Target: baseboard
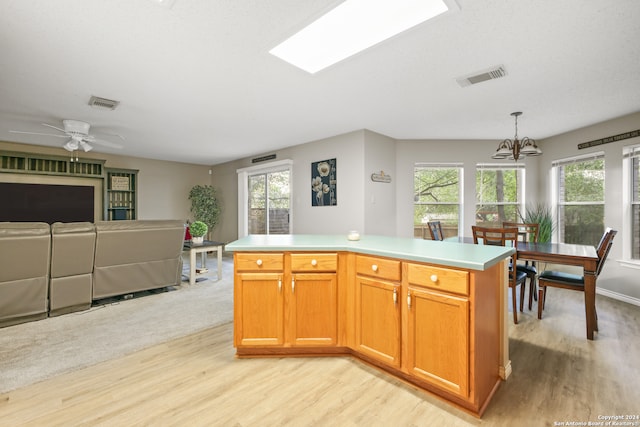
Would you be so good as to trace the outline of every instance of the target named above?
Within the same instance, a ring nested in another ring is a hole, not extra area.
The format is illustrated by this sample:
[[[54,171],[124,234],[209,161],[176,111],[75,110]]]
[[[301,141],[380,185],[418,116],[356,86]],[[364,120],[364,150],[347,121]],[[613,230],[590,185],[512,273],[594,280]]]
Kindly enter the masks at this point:
[[[601,288],[596,288],[596,293],[604,296],[631,304],[636,306],[640,306],[640,299],[616,292]]]

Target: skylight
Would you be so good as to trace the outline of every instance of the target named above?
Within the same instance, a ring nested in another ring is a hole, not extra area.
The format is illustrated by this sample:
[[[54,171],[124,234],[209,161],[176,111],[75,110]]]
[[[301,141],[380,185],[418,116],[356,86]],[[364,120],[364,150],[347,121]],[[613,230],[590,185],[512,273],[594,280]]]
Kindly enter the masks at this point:
[[[347,58],[393,36],[448,11],[451,0],[347,0],[271,50],[270,53],[312,74]]]

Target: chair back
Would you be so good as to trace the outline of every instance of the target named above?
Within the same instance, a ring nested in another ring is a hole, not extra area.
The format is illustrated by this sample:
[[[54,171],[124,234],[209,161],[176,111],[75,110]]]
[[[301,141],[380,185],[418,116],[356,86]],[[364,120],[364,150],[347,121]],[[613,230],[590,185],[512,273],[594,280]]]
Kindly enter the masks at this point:
[[[596,271],[596,275],[599,275],[603,267],[609,252],[611,248],[612,244],[614,238],[617,233],[617,230],[614,230],[609,227],[607,227],[597,247],[598,261]]]
[[[484,245],[510,246],[516,247],[518,239],[518,228],[514,227],[502,228],[497,228],[476,226],[472,226],[472,229],[474,244],[479,244],[480,239]]]
[[[510,228],[514,227],[518,228],[520,241],[527,243],[537,243],[539,235],[539,223],[529,223],[507,222],[503,222],[502,224],[504,228]]]
[[[431,221],[427,223],[430,233],[432,241],[433,240],[441,241],[444,240],[442,229],[440,221]]]
[[[517,247],[518,237],[518,228],[514,227],[506,228],[497,228],[476,226],[472,226],[472,229],[474,244],[479,244],[480,240],[482,240],[482,244],[488,245]],[[510,267],[509,276],[510,286],[515,287],[517,282],[515,268]],[[511,257],[511,266],[515,265],[517,261],[517,252],[514,252]]]

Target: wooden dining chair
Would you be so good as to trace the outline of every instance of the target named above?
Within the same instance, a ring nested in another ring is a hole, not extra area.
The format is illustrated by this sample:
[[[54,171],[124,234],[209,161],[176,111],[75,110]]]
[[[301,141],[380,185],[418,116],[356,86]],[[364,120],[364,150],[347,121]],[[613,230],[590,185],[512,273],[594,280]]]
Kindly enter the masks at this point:
[[[428,224],[429,231],[431,236],[431,239],[434,240],[440,241],[444,240],[442,229],[440,221],[430,221],[426,224]]]
[[[539,285],[538,308],[538,319],[541,319],[546,299],[547,287],[553,287],[562,288],[584,292],[584,276],[557,271],[545,271],[540,274],[538,279]],[[607,227],[597,247],[597,253],[598,259],[596,267],[596,277],[600,274],[612,245],[612,243],[617,231]],[[595,330],[597,331],[597,311],[595,314],[596,324]]]
[[[539,223],[533,223],[503,222],[502,226],[506,228],[513,227],[517,227],[519,234],[519,241],[527,243],[537,243],[539,234]],[[536,281],[537,269],[535,262],[526,260],[517,265],[517,269],[526,273],[529,280],[529,292],[528,309],[532,310],[532,300],[538,300]],[[521,312],[523,302],[521,299]]]
[[[504,228],[492,228],[488,227],[472,226],[474,244],[479,244],[517,247],[518,237],[518,227]],[[509,286],[512,291],[512,308],[514,319],[514,324],[518,323],[517,315],[518,307],[516,303],[516,288],[520,285],[520,311],[523,311],[523,303],[525,282],[527,277],[526,273],[513,268],[517,262],[517,252],[514,252],[511,258],[511,264],[509,270]]]

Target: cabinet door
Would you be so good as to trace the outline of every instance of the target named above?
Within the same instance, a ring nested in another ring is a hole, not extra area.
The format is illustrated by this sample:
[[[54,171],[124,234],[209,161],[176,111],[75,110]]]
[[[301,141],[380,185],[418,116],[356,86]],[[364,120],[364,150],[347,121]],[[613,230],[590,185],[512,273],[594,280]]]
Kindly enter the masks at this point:
[[[394,367],[400,367],[401,344],[400,285],[377,279],[372,279],[361,276],[356,276],[356,300],[355,309],[356,347],[357,351]]]
[[[282,277],[282,273],[237,273],[235,280],[235,318],[235,346],[279,346],[284,344],[284,303]]]
[[[337,278],[335,273],[311,273],[309,274],[293,274],[289,291],[288,312],[290,316],[288,324],[288,341],[295,346],[331,346],[336,345],[337,339]]]
[[[469,302],[467,298],[455,296],[434,292],[418,287],[409,286],[406,298],[408,321],[407,366],[411,374],[443,389],[465,398],[469,397]]]

